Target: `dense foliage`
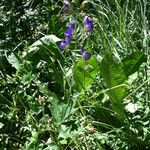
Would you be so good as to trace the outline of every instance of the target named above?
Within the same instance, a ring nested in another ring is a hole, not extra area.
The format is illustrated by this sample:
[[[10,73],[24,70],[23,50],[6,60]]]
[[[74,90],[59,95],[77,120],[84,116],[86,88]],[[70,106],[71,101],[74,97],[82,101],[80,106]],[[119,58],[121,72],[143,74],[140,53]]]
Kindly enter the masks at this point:
[[[98,149],[103,150],[141,150],[150,149],[150,43],[150,3],[146,0],[72,0],[68,1],[59,0],[55,1],[51,0],[1,0],[0,3],[0,103],[0,150],[14,150],[18,149],[29,150],[66,150],[73,149],[94,150]]]

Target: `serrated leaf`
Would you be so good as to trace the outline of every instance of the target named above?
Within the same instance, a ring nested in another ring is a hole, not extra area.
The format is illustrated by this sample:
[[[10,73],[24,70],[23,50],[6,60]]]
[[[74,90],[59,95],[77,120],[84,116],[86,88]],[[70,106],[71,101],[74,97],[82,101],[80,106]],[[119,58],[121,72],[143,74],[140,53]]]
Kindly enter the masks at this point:
[[[98,60],[97,62],[96,58],[92,57],[87,61],[81,60],[76,63],[74,69],[74,77],[76,85],[78,91],[82,91],[87,89],[93,82],[94,81],[97,74],[99,70]]]
[[[126,77],[127,77],[132,74],[139,70],[140,66],[143,62],[146,62],[146,57],[143,52],[134,52],[132,53],[124,58],[123,57],[122,62],[124,66],[124,71],[126,75]]]
[[[72,107],[70,105],[63,102],[61,102],[57,99],[56,98],[51,101],[52,105],[51,108],[51,112],[53,116],[54,117],[57,124],[61,124],[62,120],[63,121],[68,117],[69,117],[72,112]]]

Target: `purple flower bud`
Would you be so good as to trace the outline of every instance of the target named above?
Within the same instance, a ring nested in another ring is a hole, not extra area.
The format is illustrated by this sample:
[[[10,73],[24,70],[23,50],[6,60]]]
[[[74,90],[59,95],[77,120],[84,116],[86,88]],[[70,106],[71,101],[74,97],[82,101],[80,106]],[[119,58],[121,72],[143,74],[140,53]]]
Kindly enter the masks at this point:
[[[68,48],[69,44],[65,41],[61,41],[60,43],[59,41],[59,46],[61,50],[64,50]]]
[[[71,21],[69,25],[69,28],[73,29],[74,31],[75,27],[75,21]]]
[[[83,48],[80,49],[80,54],[83,55],[83,54],[86,50]]]
[[[91,56],[92,55],[83,48],[80,49],[80,54],[82,55],[85,60],[89,60]]]
[[[64,0],[64,5],[62,9],[62,12],[67,12],[69,10],[70,4],[67,0]]]
[[[94,24],[90,17],[86,16],[85,17],[83,21],[86,32],[91,32],[93,29],[94,28]]]
[[[86,60],[89,60],[91,56],[91,54],[89,52],[85,51],[82,56],[84,56],[82,57]]]
[[[64,32],[64,35],[70,39],[72,38],[73,29],[69,28]]]
[[[70,44],[71,40],[70,38],[66,37],[65,40],[68,45]]]

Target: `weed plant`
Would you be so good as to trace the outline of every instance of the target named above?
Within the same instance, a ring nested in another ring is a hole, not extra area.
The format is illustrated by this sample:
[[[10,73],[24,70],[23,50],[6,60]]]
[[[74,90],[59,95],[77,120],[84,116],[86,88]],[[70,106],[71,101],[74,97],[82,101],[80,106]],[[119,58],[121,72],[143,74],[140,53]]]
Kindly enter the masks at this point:
[[[26,150],[146,150],[150,149],[150,59],[150,3],[146,0],[75,0],[65,1],[59,0],[55,1],[51,0],[36,1],[32,0],[28,1],[22,0],[13,1],[1,1],[0,6],[0,96],[0,150],[15,150],[19,149]]]

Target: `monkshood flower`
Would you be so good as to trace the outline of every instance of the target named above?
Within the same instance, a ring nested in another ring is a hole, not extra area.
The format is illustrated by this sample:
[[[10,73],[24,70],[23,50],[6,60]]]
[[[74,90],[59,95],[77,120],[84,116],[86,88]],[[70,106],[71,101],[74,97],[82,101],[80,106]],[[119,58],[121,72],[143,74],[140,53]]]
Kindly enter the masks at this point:
[[[66,37],[65,40],[68,45],[70,44],[71,40],[70,38]]]
[[[59,46],[61,50],[64,50],[68,48],[69,44],[69,43],[65,41],[61,41],[60,43],[59,41]]]
[[[86,50],[83,48],[80,49],[80,54],[83,55],[83,54]]]
[[[71,21],[69,25],[69,29],[70,28],[74,30],[75,29],[75,25],[76,25],[75,21]]]
[[[83,48],[80,49],[80,54],[82,55],[85,60],[89,60],[91,56],[92,55]]]
[[[88,31],[88,33],[92,31],[94,27],[94,24],[90,17],[86,16],[85,17],[83,21],[84,27],[86,31],[87,33]]]
[[[70,38],[68,39],[72,39],[73,33],[73,29],[72,28],[68,28],[64,33],[65,37]]]
[[[89,60],[91,56],[91,54],[89,52],[85,51],[82,56],[84,56],[82,57],[86,60]]]
[[[64,0],[64,4],[61,12],[63,13],[68,11],[70,7],[70,3],[66,0]]]

